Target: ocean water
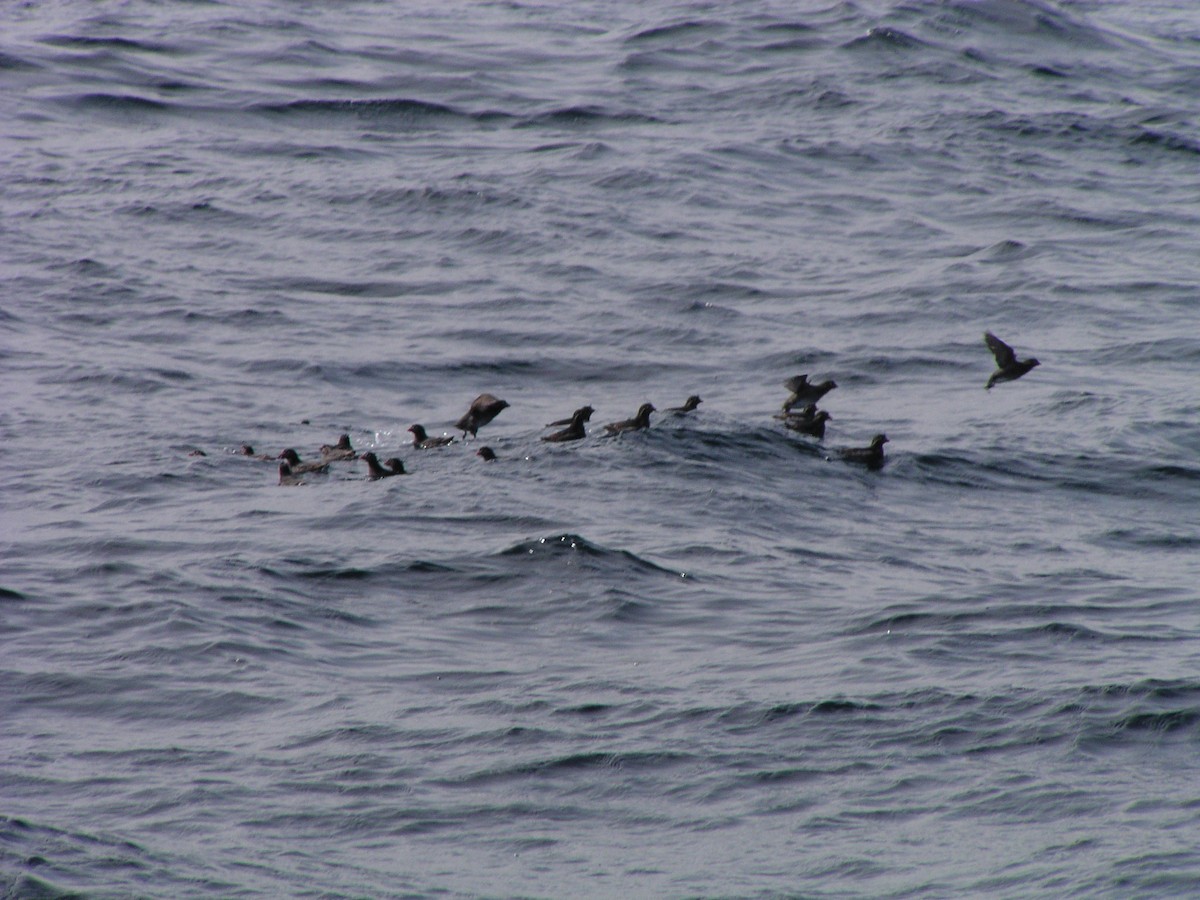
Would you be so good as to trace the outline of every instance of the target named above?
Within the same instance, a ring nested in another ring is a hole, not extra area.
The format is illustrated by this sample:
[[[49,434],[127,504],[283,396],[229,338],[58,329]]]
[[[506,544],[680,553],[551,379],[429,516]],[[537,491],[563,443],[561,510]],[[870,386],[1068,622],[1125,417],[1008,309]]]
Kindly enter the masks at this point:
[[[301,2],[297,0],[31,0],[0,6],[0,426],[6,463],[0,471],[0,892],[9,897],[1131,897],[1200,895],[1200,204],[1200,13],[1190,0],[862,0],[858,2]],[[412,473],[372,483],[362,462],[341,462],[303,486],[280,486],[275,463],[238,455],[243,442],[272,457],[291,446],[308,459],[342,433]],[[791,433],[773,419],[794,374],[836,379],[823,443]],[[512,404],[474,439],[431,452],[411,448],[409,424],[448,434],[472,398],[486,390]],[[1042,366],[988,392],[987,328]],[[543,424],[587,403],[597,409],[585,441],[547,445]],[[889,436],[881,471],[844,463],[836,451]],[[647,432],[603,436],[646,401],[658,407]],[[694,392],[704,401],[690,416],[665,414]]]

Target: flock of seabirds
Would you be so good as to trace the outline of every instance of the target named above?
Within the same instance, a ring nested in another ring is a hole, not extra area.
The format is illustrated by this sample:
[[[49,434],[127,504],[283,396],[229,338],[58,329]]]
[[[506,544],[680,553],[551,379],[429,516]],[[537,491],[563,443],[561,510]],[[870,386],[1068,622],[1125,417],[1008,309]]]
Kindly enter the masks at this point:
[[[319,447],[320,461],[302,461],[294,449],[285,449],[276,457],[256,453],[252,445],[242,445],[240,454],[257,459],[279,461],[279,484],[284,485],[303,484],[311,476],[327,473],[331,463],[361,459],[368,467],[368,479],[373,480],[408,474],[401,459],[393,457],[381,462],[373,451],[360,454],[352,447],[349,435],[343,433],[336,444]],[[813,384],[805,373],[788,379],[784,384],[790,394],[775,417],[789,430],[820,440],[824,438],[829,413],[818,408],[817,403],[837,385],[832,379]],[[1040,364],[1036,358],[1018,360],[1012,348],[989,331],[983,336],[996,361],[997,368],[987,381],[986,388],[990,390],[996,383],[1018,379]],[[485,392],[475,398],[455,426],[464,434],[477,437],[478,431],[509,406],[508,402]],[[576,441],[586,437],[585,427],[594,411],[591,406],[582,406],[567,418],[546,424],[546,428],[565,426],[543,437],[542,441],[558,443]],[[885,460],[883,446],[889,441],[885,434],[875,434],[868,446],[838,449],[840,459],[876,470],[882,467]],[[613,435],[645,429],[650,426],[650,415],[657,410],[651,403],[643,403],[632,418],[604,425],[605,433]],[[407,429],[413,436],[412,447],[417,450],[435,449],[457,442],[454,436],[429,436],[422,425],[414,424]],[[665,410],[677,416],[685,415],[695,410],[702,401],[698,395],[691,395],[682,406]],[[498,458],[490,447],[482,446],[475,453],[487,462]]]

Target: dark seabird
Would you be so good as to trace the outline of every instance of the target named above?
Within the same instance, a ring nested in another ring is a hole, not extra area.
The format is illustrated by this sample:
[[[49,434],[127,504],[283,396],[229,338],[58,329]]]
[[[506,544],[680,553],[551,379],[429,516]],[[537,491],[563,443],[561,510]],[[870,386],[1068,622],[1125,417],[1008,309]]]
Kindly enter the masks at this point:
[[[802,374],[793,377],[783,384],[791,392],[791,396],[785,401],[782,408],[786,412],[790,411],[794,406],[815,404],[828,392],[838,386],[833,380],[827,380],[819,384],[809,383],[807,374]]]
[[[328,463],[322,462],[302,462],[294,449],[288,448],[281,452],[278,458],[286,461],[292,474],[299,475],[310,473],[321,474],[328,472]]]
[[[407,474],[404,469],[403,464],[399,459],[392,458],[387,461],[388,468],[383,468],[374,452],[363,453],[361,457],[367,464],[369,473],[368,478],[372,480],[398,475]]]
[[[629,431],[644,429],[649,427],[649,419],[650,413],[656,411],[654,406],[649,403],[644,403],[639,408],[634,418],[608,424],[604,427],[608,433],[613,434]]]
[[[239,450],[239,455],[258,460],[268,461],[272,461],[281,458],[264,454],[256,453],[254,447],[248,444],[242,444]]]
[[[584,423],[588,422],[594,410],[591,406],[586,406],[575,410],[571,417],[547,423],[546,427],[555,427],[568,425],[572,423],[577,417],[581,417],[580,421]]]
[[[488,445],[480,448],[476,451],[476,455],[480,457],[485,461],[492,461],[498,458],[497,457],[493,450]]]
[[[884,463],[883,445],[889,441],[885,434],[876,434],[867,448],[846,448],[838,451],[840,458],[846,461],[865,465],[871,469],[879,469]]]
[[[389,469],[393,475],[404,475],[408,474],[402,461],[399,458],[393,457],[384,461],[384,465]]]
[[[194,449],[188,453],[188,457],[206,457],[207,453],[201,449]]]
[[[590,416],[592,407],[584,407],[577,411],[566,428],[541,439],[547,442],[565,442],[583,439],[586,435],[584,423]]]
[[[323,460],[327,462],[343,460],[353,460],[358,458],[357,452],[352,448],[349,435],[347,434],[341,434],[336,445],[321,445],[320,452]]]
[[[702,401],[698,395],[692,395],[688,397],[683,405],[679,407],[670,408],[666,411],[678,415],[682,415],[695,410]]]
[[[788,429],[820,439],[824,439],[826,423],[832,416],[824,410],[818,410],[814,404],[810,404],[800,413],[781,413],[776,415]]]
[[[476,436],[478,429],[492,421],[501,411],[509,406],[508,402],[488,393],[484,393],[475,398],[472,402],[467,412],[456,422],[456,427],[463,431],[464,438],[469,431],[472,437]]]
[[[427,434],[423,426],[419,424],[414,424],[407,430],[414,435],[413,442],[413,447],[417,449],[428,449],[448,445],[456,440],[452,436],[430,437]]]
[[[305,483],[300,474],[296,473],[286,461],[279,463],[279,485],[301,485]]]
[[[995,358],[998,368],[991,375],[985,387],[990,390],[996,382],[1015,380],[1023,376],[1040,363],[1035,357],[1018,361],[1012,348],[989,331],[985,332],[984,339]]]

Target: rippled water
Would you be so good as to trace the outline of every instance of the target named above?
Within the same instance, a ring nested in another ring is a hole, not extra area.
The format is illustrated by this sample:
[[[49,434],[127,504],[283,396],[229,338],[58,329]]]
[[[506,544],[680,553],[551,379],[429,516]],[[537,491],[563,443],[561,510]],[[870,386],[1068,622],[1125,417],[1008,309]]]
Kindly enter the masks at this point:
[[[1200,892],[1200,590],[1200,339],[1197,335],[1200,17],[1190,2],[542,3],[447,4],[430,11],[385,3],[62,1],[0,7],[0,344],[3,528],[0,556],[0,885],[8,896],[1190,896]],[[344,462],[302,487],[280,487],[275,463],[239,456],[241,444],[310,458],[343,432],[361,449],[404,458],[410,476],[368,482],[364,462]],[[774,421],[790,375],[836,379],[825,442],[801,438]],[[416,452],[405,429],[417,421],[442,434],[484,390],[512,404],[473,441]],[[988,392],[987,328],[1042,365]],[[543,424],[587,403],[597,408],[584,442],[546,445]],[[835,451],[889,435],[882,471],[844,464]],[[605,438],[602,425],[657,406],[650,431]],[[686,418],[663,414],[693,392],[705,402]]]

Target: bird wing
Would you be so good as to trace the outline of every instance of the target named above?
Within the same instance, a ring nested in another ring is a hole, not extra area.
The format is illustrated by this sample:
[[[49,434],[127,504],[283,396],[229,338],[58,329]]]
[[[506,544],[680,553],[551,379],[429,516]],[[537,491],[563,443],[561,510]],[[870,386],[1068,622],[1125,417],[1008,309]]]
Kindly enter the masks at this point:
[[[990,332],[985,332],[984,338],[987,345],[993,354],[999,368],[1006,368],[1015,364],[1015,353],[1011,347]]]
[[[808,381],[807,374],[803,374],[792,377],[785,382],[783,386],[794,393],[798,393],[808,386]]]

